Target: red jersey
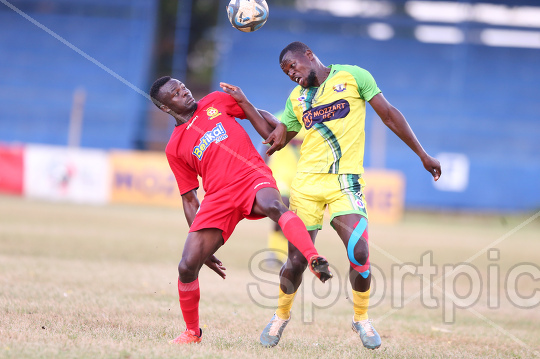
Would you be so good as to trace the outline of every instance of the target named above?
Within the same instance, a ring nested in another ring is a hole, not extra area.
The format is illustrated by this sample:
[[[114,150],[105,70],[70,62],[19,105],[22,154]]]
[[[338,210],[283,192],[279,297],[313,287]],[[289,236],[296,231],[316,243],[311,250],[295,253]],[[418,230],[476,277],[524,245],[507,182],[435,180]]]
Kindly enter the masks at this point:
[[[223,92],[213,92],[198,101],[196,111],[188,122],[176,127],[173,132],[165,151],[171,168],[177,181],[180,193],[184,194],[199,187],[198,176],[201,176],[206,196],[228,187],[256,172],[272,178],[271,172],[253,145],[248,135],[235,118],[245,119],[244,112],[233,97]]]

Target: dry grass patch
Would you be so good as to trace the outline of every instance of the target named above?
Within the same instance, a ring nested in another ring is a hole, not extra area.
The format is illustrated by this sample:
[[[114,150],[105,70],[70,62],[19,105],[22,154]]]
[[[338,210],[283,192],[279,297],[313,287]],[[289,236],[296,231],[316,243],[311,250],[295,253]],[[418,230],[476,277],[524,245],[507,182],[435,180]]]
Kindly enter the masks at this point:
[[[442,322],[442,308],[428,309],[417,298],[398,310],[393,309],[390,295],[391,281],[385,283],[387,290],[378,305],[369,312],[384,342],[378,351],[366,351],[350,328],[352,309],[346,290],[338,285],[347,267],[345,251],[327,224],[316,245],[338,269],[331,293],[337,300],[326,309],[308,308],[318,299],[306,289],[303,298],[298,296],[293,308],[293,317],[280,344],[274,349],[263,349],[258,342],[260,332],[274,312],[254,302],[248,293],[248,284],[259,285],[262,292],[270,294],[277,290],[275,284],[259,282],[248,269],[250,258],[265,246],[265,234],[270,222],[242,222],[229,242],[217,254],[228,268],[228,279],[222,280],[209,270],[203,270],[201,277],[201,322],[204,332],[202,344],[184,347],[170,346],[167,342],[183,330],[176,287],[176,269],[187,228],[181,211],[170,209],[120,206],[98,207],[36,202],[0,196],[0,357],[5,358],[272,358],[277,357],[300,358],[326,357],[345,358],[535,358],[540,350],[540,315],[538,309],[520,309],[511,305],[503,294],[500,309],[488,309],[486,290],[471,310],[457,309],[455,324],[447,325]],[[372,250],[372,262],[380,266],[388,277],[393,261],[385,252],[402,261],[417,263],[422,253],[432,250],[435,264],[458,263],[501,236],[525,218],[492,216],[449,216],[409,213],[401,224],[393,226],[370,225],[370,240],[384,251]],[[501,272],[521,261],[538,262],[536,254],[540,252],[539,223],[535,221],[499,245]],[[407,277],[404,282],[404,295],[407,299],[420,289],[418,278]],[[538,289],[537,281],[524,281],[520,289],[530,294]],[[490,261],[483,255],[475,262],[483,276]],[[435,296],[441,301],[442,295],[434,290]],[[307,272],[305,278],[310,281],[313,276]],[[326,289],[316,285],[318,291]]]

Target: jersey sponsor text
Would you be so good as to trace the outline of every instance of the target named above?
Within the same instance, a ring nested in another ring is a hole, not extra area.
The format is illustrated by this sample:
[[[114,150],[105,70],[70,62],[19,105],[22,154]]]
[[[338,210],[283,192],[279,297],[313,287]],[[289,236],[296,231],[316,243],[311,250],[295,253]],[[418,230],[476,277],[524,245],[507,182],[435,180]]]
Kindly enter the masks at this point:
[[[192,153],[200,160],[201,160],[204,153],[209,146],[213,143],[217,143],[226,139],[228,136],[221,122],[219,122],[213,129],[207,132],[201,137],[199,145],[194,148]]]
[[[308,130],[315,124],[342,118],[346,117],[350,111],[350,106],[348,101],[344,99],[339,100],[328,104],[315,107],[308,110],[304,111],[302,119],[304,123],[306,129]]]

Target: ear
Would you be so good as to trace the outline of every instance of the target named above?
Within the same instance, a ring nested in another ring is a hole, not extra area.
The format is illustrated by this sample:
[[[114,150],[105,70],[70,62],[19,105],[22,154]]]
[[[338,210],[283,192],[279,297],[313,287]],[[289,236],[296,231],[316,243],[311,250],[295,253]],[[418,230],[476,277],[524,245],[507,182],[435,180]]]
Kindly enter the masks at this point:
[[[310,61],[313,60],[314,56],[313,52],[309,49],[307,50],[306,50],[305,54],[306,56]]]
[[[160,107],[159,107],[163,112],[170,113],[171,110],[165,105],[160,105]]]

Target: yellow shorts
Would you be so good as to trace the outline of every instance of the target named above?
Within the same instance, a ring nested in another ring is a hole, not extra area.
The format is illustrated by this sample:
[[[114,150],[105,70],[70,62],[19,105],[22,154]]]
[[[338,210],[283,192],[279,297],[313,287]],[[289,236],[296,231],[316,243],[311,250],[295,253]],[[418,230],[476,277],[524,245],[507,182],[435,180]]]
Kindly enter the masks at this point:
[[[297,164],[300,156],[298,147],[291,145],[289,145],[276,152],[269,158],[268,165],[272,171],[281,195],[286,197],[290,197],[290,187],[296,173]]]
[[[324,211],[327,205],[332,220],[337,216],[355,213],[361,214],[367,218],[366,201],[362,191],[365,183],[360,175],[348,174],[297,173],[291,186],[290,209],[296,212],[298,216],[302,219],[308,230],[322,229]]]

